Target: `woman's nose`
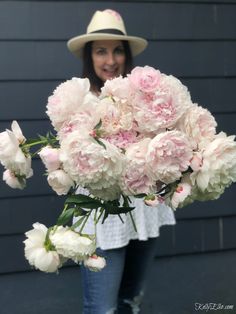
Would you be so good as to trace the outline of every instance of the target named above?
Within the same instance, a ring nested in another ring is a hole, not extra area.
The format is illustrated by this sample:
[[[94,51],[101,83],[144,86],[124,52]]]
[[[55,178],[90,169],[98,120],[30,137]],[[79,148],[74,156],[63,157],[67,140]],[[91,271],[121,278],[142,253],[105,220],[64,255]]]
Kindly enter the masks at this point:
[[[110,65],[114,65],[116,61],[115,62],[115,57],[113,53],[109,53],[107,56],[107,58],[106,63]]]

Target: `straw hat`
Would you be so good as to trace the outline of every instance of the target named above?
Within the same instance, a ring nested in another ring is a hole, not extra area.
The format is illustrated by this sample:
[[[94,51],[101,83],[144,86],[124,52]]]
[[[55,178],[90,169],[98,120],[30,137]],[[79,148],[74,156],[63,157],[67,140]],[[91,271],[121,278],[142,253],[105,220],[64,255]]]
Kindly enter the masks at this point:
[[[113,10],[107,9],[103,11],[96,11],[93,16],[87,28],[87,33],[83,35],[77,36],[70,39],[67,43],[68,48],[75,56],[80,57],[82,56],[83,47],[87,42],[97,40],[124,40],[128,41],[130,46],[132,55],[134,56],[139,54],[145,49],[147,45],[147,41],[144,39],[139,37],[129,36],[127,35],[124,23],[122,18],[119,13]]]

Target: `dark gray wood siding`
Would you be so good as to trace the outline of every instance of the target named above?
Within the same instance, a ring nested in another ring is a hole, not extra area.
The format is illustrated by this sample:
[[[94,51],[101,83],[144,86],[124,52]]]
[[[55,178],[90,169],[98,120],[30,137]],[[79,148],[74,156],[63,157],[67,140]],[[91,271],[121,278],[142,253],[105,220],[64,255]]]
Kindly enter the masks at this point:
[[[190,89],[194,101],[211,110],[217,119],[219,129],[231,134],[236,134],[236,89],[236,1],[185,1],[41,1],[0,1],[0,131],[10,127],[10,121],[17,118],[27,138],[44,133],[51,127],[44,112],[47,98],[55,87],[61,82],[72,77],[80,75],[81,63],[66,49],[66,41],[77,34],[84,33],[91,16],[95,10],[109,8],[118,10],[124,17],[129,34],[146,37],[150,43],[148,49],[135,60],[136,64],[153,66],[168,74],[172,74],[180,78]],[[28,270],[29,266],[24,259],[22,242],[24,238],[24,232],[30,229],[33,222],[37,221],[50,225],[54,223],[63,203],[63,199],[56,196],[49,188],[43,175],[43,166],[37,158],[33,163],[35,174],[28,182],[28,187],[23,191],[14,191],[0,181],[0,241],[3,254],[0,261],[0,273]],[[234,232],[236,225],[236,210],[235,201],[236,185],[232,185],[219,200],[205,203],[196,203],[176,212],[177,222],[176,227],[162,227],[157,249],[158,256],[236,249],[236,239]]]

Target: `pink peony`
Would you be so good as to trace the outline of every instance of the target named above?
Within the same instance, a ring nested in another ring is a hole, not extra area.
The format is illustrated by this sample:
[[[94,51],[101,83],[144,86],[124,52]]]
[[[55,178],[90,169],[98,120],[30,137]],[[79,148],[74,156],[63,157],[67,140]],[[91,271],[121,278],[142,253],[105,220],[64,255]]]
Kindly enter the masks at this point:
[[[132,129],[134,125],[134,121],[132,111],[132,109],[127,102],[124,103],[119,101],[115,101],[115,100],[109,97],[105,97],[107,98],[102,99],[97,109],[97,114],[101,119],[102,123],[101,130],[103,132],[104,136],[109,136],[117,133],[121,131],[122,130],[128,131]]]
[[[202,154],[199,152],[193,152],[193,156],[190,162],[190,166],[194,172],[199,171],[201,169],[203,162],[202,158]]]
[[[114,98],[114,100],[117,100],[126,101],[129,96],[130,89],[129,82],[128,78],[124,78],[120,76],[119,77],[109,80],[107,80],[101,90],[101,93],[100,98],[109,97],[109,96]]]
[[[175,209],[182,203],[183,203],[186,198],[191,194],[191,185],[186,182],[182,182],[184,183],[179,183],[171,198],[171,206]]]
[[[136,142],[137,140],[137,132],[133,130],[129,131],[121,131],[113,135],[107,136],[106,135],[105,140],[119,148],[125,149],[131,144]]]
[[[73,78],[61,84],[54,90],[53,95],[48,98],[47,111],[46,111],[55,129],[58,130],[62,127],[63,123],[72,118],[82,106],[84,108],[91,102],[97,102],[97,98],[89,91],[90,88],[90,84],[88,79]]]
[[[78,130],[82,133],[86,133],[88,134],[99,122],[100,118],[98,114],[96,114],[96,108],[93,103],[90,103],[87,107],[82,110],[79,111],[68,120],[63,123],[63,124],[58,132],[58,137],[60,141],[66,138],[66,136],[74,131]]]
[[[61,159],[63,163],[63,166],[66,171],[76,182],[82,186],[90,187],[92,189],[98,189],[107,188],[113,185],[117,180],[123,169],[123,156],[117,147],[104,140],[101,141],[105,147],[98,143],[91,137],[83,137],[79,132],[75,131],[67,136],[66,140],[62,141],[61,146]]]
[[[167,128],[173,128],[177,122],[189,107],[191,104],[191,100],[190,95],[187,89],[179,80],[172,76],[169,76],[162,74],[160,80],[159,84],[156,89],[156,90],[151,93],[135,93],[130,100],[133,107],[134,117],[138,125],[138,129],[142,132],[155,132],[157,133],[161,130]]]
[[[217,124],[214,117],[212,115],[208,110],[201,107],[196,104],[192,104],[190,108],[189,108],[178,122],[176,128],[187,134],[191,140],[194,149],[198,149],[203,147],[207,145],[214,137],[216,133],[216,128]]]
[[[155,187],[155,183],[153,179],[148,175],[146,163],[146,159],[145,159],[150,139],[147,138],[137,143],[131,144],[127,149],[125,154],[126,160],[126,167],[125,167],[120,180],[120,185],[122,190],[124,194],[129,195],[134,195],[144,193],[148,194],[154,192]]]
[[[171,183],[177,180],[181,177],[182,173],[188,169],[192,155],[192,150],[190,144],[186,135],[179,131],[168,131],[158,135],[150,142],[146,158],[147,163],[150,175],[154,177],[156,181],[161,181],[167,184]]]
[[[149,66],[146,66],[142,67],[135,67],[128,76],[129,82],[130,80],[131,88],[135,91],[140,91],[144,93],[148,93],[155,92],[155,91],[158,87],[160,82],[161,75],[160,71],[153,68]]]
[[[38,154],[49,172],[56,170],[59,168],[61,163],[59,157],[59,149],[53,148],[49,146],[46,146],[42,148]]]
[[[144,199],[144,203],[148,206],[155,207],[160,204],[164,203],[164,201],[163,197],[162,197],[158,195],[150,194],[152,195],[147,195]]]

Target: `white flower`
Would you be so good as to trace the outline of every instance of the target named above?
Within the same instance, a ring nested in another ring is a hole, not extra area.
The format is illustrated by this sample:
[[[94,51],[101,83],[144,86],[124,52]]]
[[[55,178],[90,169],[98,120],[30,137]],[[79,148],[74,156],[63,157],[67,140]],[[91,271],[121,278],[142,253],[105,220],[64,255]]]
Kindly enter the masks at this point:
[[[219,197],[223,193],[225,188],[229,186],[232,182],[236,182],[236,143],[234,140],[235,136],[227,136],[223,131],[215,136],[214,140],[212,140],[202,152],[202,164],[199,170],[192,173],[190,177],[193,184],[196,184],[200,191],[211,194],[213,198],[212,199]]]
[[[101,270],[106,266],[106,262],[105,258],[98,256],[95,254],[89,257],[89,258],[84,260],[84,266],[88,267],[91,271],[95,271],[96,272]]]
[[[94,253],[96,246],[95,240],[91,239],[88,237],[82,236],[68,227],[59,226],[55,231],[50,234],[50,239],[55,247],[58,253],[67,258],[69,258],[75,261],[76,263],[83,260]]]
[[[8,185],[12,188],[19,189],[23,189],[25,186],[25,181],[22,177],[22,180],[19,180],[15,175],[15,174],[8,169],[4,171],[3,175],[3,179],[6,183]]]
[[[25,256],[28,261],[30,265],[34,266],[35,268],[45,272],[56,272],[62,264],[60,257],[56,251],[47,249],[45,246],[45,242],[46,236],[48,230],[46,226],[42,224],[38,223],[34,223],[33,226],[35,228],[25,233],[27,238],[24,242],[25,246]]]
[[[25,139],[19,126],[17,122],[13,120],[11,127],[13,131],[7,130],[0,133],[0,160],[1,164],[11,171],[20,176],[24,176],[28,178],[32,176],[33,172],[31,168],[31,157],[24,154],[20,147],[20,144],[24,143]]]
[[[190,108],[188,109],[177,123],[176,128],[187,134],[191,142],[193,148],[198,149],[207,145],[214,137],[216,133],[216,128],[217,124],[214,117],[212,115],[207,109],[201,107],[196,104],[191,104]]]
[[[18,122],[14,120],[11,125],[11,128],[13,133],[17,139],[20,144],[24,143],[26,139],[23,134],[21,129],[18,123],[16,123]]]
[[[5,131],[0,133],[0,160],[3,166],[8,167],[13,163],[14,163],[16,155],[20,155],[24,156],[20,148],[19,147],[19,142],[18,140],[12,131],[7,130]]]
[[[70,177],[64,170],[60,169],[48,173],[47,179],[48,183],[52,188],[58,195],[66,195],[69,191],[72,186],[74,186],[74,182],[73,181]]]

